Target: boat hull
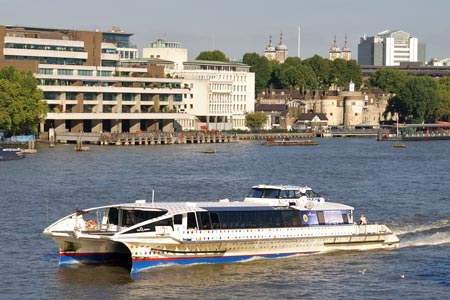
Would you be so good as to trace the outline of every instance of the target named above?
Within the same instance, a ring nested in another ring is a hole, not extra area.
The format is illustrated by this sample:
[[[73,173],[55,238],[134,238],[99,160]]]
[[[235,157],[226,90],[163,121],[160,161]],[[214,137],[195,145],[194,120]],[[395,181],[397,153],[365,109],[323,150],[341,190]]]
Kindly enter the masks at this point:
[[[399,245],[399,238],[384,225],[348,225],[340,225],[282,228],[266,228],[219,230],[190,230],[160,231],[149,234],[145,233],[127,234],[117,234],[99,231],[46,231],[46,234],[56,241],[60,249],[60,265],[85,264],[108,264],[124,266],[132,273],[155,267],[168,265],[213,264],[241,262],[254,258],[278,258],[291,256],[324,253],[335,251],[356,251],[386,249],[396,249]]]
[[[302,234],[302,230],[293,230],[277,231],[278,235],[265,239],[263,237],[269,237],[269,230],[256,230],[259,236],[246,236],[250,231],[242,230],[237,237],[247,237],[247,239],[229,240],[219,240],[226,237],[226,233],[222,232],[222,237],[218,237],[219,241],[211,241],[214,237],[214,231],[210,231],[209,236],[204,236],[200,233],[190,241],[172,244],[166,243],[157,244],[150,242],[124,242],[130,250],[132,257],[132,267],[131,272],[135,273],[149,268],[167,265],[180,265],[204,263],[212,264],[221,263],[241,262],[254,258],[276,258],[300,255],[324,253],[336,251],[357,251],[387,249],[396,249],[399,245],[399,239],[391,232],[366,233],[366,226],[354,226],[356,233],[347,235],[333,236],[309,236],[303,230],[303,237],[293,237]],[[347,229],[354,227],[350,225]]]

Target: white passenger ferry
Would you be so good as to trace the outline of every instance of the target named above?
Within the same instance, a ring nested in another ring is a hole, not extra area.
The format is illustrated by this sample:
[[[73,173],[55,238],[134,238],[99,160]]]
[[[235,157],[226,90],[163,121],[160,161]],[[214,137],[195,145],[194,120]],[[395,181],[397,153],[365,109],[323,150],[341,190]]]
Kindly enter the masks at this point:
[[[339,250],[358,250],[391,249],[399,247],[399,239],[387,226],[378,224],[358,225],[354,223],[354,211],[353,207],[337,203],[327,202],[308,187],[290,186],[259,185],[253,187],[244,201],[231,201],[226,199],[215,202],[176,202],[156,203],[138,200],[134,203],[122,204],[92,208],[77,212],[63,218],[46,228],[43,233],[55,240],[60,250],[60,264],[85,263],[110,263],[124,265],[133,273],[148,268],[170,264],[216,263],[243,261],[255,257],[274,258],[302,254],[320,253]]]

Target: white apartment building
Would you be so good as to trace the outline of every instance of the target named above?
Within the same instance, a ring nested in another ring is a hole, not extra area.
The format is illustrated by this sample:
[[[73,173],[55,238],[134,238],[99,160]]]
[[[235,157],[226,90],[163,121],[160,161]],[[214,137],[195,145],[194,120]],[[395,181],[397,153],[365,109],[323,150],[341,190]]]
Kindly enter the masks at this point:
[[[195,86],[204,90],[193,89],[196,100],[195,108],[186,112],[196,116],[210,130],[246,129],[245,120],[245,114],[249,112],[254,112],[255,95],[254,91],[255,79],[254,73],[249,72],[250,67],[246,64],[226,62],[194,61],[184,63],[184,69],[179,71],[174,70],[171,75],[195,82]]]
[[[145,58],[158,59],[162,59],[174,62],[174,68],[178,70],[182,70],[184,62],[188,61],[188,49],[181,47],[181,43],[168,41],[163,39],[159,39],[151,43],[149,47],[143,49],[143,53],[142,57]]]
[[[187,49],[181,48],[181,44],[164,40],[158,40],[150,44],[152,47],[143,49],[143,58],[151,58],[172,61],[174,61],[175,68],[168,67],[164,70],[174,78],[182,78],[191,87],[192,93],[192,99],[186,99],[182,111],[196,116],[202,126],[206,126],[210,130],[246,129],[245,122],[245,113],[254,111],[254,102],[255,96],[254,92],[255,78],[254,73],[249,72],[250,66],[241,63],[229,62],[197,61],[187,61],[188,55]]]

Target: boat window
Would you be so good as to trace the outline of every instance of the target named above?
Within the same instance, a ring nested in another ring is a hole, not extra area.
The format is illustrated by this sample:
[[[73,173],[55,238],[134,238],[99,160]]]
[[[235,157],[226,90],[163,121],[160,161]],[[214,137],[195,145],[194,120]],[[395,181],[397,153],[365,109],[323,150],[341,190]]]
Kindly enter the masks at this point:
[[[210,219],[209,214],[208,212],[200,212],[196,215],[199,216],[199,225],[200,229],[211,229],[211,223]]]
[[[150,224],[151,225],[150,229],[151,227],[150,231],[155,231],[155,227],[158,226],[169,226],[173,227],[173,225],[172,218],[168,218],[166,219],[160,220],[154,223]]]
[[[319,225],[325,225],[325,220],[323,211],[317,211],[317,217]]]
[[[320,195],[315,192],[311,190],[306,190],[306,193],[307,197],[312,198],[317,198],[321,197]]]
[[[299,196],[297,195],[299,191],[293,190],[288,190],[287,192],[288,198],[298,198]]]
[[[180,214],[176,214],[178,215],[174,215],[173,221],[175,225],[182,225],[182,215]]]
[[[189,214],[188,212],[188,220],[187,229],[197,229],[197,224],[196,220],[195,213],[190,212]]]
[[[258,188],[252,188],[248,196],[248,197],[253,198],[262,198],[263,194],[263,190],[262,190]]]
[[[211,221],[212,229],[220,229],[221,227],[220,225],[219,214],[215,212],[212,212],[211,211],[210,216]]]
[[[122,226],[132,226],[134,225],[142,222],[148,220],[161,216],[167,213],[167,211],[151,211],[131,210],[122,210]]]
[[[279,192],[279,190],[277,189],[265,189],[263,193],[263,198],[278,198]]]
[[[210,212],[211,221],[214,229],[218,228],[223,229],[235,229],[258,228],[271,228],[294,227],[301,227],[300,214],[299,210],[270,210],[268,211],[260,210],[258,211],[226,211]]]
[[[285,190],[281,190],[280,193],[279,197],[285,199],[283,198],[287,198],[287,191]]]
[[[108,218],[108,222],[109,224],[118,225],[118,209],[114,207],[110,208],[109,207]]]
[[[344,224],[349,224],[349,219],[347,213],[342,213],[342,217]]]
[[[300,227],[301,225],[300,215],[298,211],[293,210],[291,211],[282,211],[283,220],[284,224],[284,227]]]

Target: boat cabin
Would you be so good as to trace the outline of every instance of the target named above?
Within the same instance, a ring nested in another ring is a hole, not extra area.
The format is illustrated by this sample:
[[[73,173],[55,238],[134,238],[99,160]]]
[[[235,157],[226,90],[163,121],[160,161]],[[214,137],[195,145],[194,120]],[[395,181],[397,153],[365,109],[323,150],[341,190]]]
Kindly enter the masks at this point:
[[[326,200],[315,192],[309,187],[291,186],[284,186],[262,185],[259,185],[252,187],[249,193],[244,201],[249,202],[259,202],[263,201],[268,203],[272,205],[299,205],[300,202],[312,201],[315,202],[323,202]]]
[[[79,224],[86,224],[82,230],[94,234],[114,234],[120,232],[127,234],[149,233],[153,232],[157,235],[169,234],[174,231],[182,232],[188,230],[204,230],[251,229],[305,227],[311,226],[353,224],[353,208],[346,205],[329,202],[314,202],[308,201],[302,202],[302,206],[270,206],[265,203],[231,202],[226,203],[222,202],[188,203],[186,205],[165,203],[157,207],[146,205],[114,206],[97,209],[96,211],[88,211],[86,216],[82,217]]]

